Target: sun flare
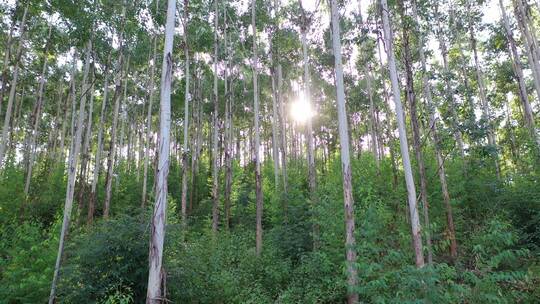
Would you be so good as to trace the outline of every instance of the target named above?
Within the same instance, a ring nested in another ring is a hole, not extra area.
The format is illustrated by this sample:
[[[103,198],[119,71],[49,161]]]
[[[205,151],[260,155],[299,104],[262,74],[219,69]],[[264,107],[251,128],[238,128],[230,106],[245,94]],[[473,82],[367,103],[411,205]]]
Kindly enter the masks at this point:
[[[313,117],[315,113],[314,112],[309,101],[305,98],[303,94],[300,94],[299,98],[292,103],[291,102],[290,109],[290,113],[295,122],[301,123],[304,123],[309,119]]]

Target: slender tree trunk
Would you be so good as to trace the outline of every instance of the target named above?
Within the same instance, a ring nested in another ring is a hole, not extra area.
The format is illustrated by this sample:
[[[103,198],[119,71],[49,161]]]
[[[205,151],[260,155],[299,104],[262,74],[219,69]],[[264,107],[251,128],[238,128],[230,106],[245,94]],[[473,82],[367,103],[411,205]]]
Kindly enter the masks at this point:
[[[425,39],[423,33],[420,28],[417,8],[416,4],[416,0],[412,0],[412,7],[413,17],[416,23],[416,31],[419,33],[420,41],[418,49],[422,70],[422,79],[426,105],[429,115],[429,121],[438,167],[438,171],[445,208],[446,209],[448,236],[450,243],[450,254],[453,259],[457,259],[457,243],[455,235],[455,229],[453,219],[453,215],[446,177],[444,159],[441,152],[440,143],[437,126],[437,121],[435,115],[435,109],[432,96],[432,89],[429,81],[427,67],[425,52],[423,47]]]
[[[87,91],[86,82],[84,78],[81,94],[77,124],[76,133],[74,134],[72,147],[69,159],[68,172],[68,177],[64,210],[63,219],[57,255],[49,300],[49,304],[53,304],[55,302],[56,290],[64,249],[64,245],[69,228],[71,217],[75,187],[76,170],[79,158],[79,154],[81,146],[82,128],[85,115],[86,96],[85,92]],[[87,44],[86,54],[85,71],[83,78],[87,77],[89,66],[92,47],[92,40],[89,40]]]
[[[91,195],[88,208],[87,219],[87,224],[92,224],[95,211],[95,207],[97,195],[96,191],[97,189],[97,184],[99,180],[99,177],[101,165],[101,156],[103,148],[103,127],[105,123],[105,113],[107,106],[108,95],[109,87],[109,80],[110,74],[108,69],[110,61],[110,55],[109,57],[104,71],[105,77],[103,91],[103,97],[99,122],[98,128],[97,145],[94,162],[93,178],[91,188]]]
[[[400,145],[408,195],[408,199],[412,232],[413,245],[415,253],[416,265],[419,269],[424,266],[424,259],[422,245],[421,228],[419,220],[418,210],[416,200],[416,193],[409,154],[403,109],[401,101],[398,77],[394,51],[393,38],[393,34],[390,25],[390,21],[387,2],[386,0],[380,0],[382,7],[382,16],[388,59],[388,64],[392,86],[392,90],[396,111],[400,141]]]
[[[103,216],[105,219],[109,219],[110,209],[110,205],[112,194],[112,184],[114,165],[115,167],[116,152],[117,130],[121,96],[120,91],[122,87],[121,81],[123,76],[127,78],[127,75],[123,75],[123,59],[124,55],[123,53],[124,49],[123,40],[123,28],[119,40],[121,44],[120,48],[119,57],[117,63],[117,73],[115,83],[115,90],[113,98],[115,102],[114,106],[112,127],[107,164],[106,186],[105,195],[105,200],[103,206]],[[125,23],[125,5],[122,9],[122,23]],[[126,74],[129,68],[126,64],[125,70]]]
[[[423,208],[426,241],[428,264],[433,264],[433,256],[432,243],[430,231],[429,208],[426,171],[422,149],[420,129],[418,120],[416,95],[414,89],[414,77],[412,67],[413,64],[410,46],[410,40],[409,36],[410,26],[408,23],[403,1],[404,0],[400,0],[397,2],[401,12],[402,22],[403,48],[406,77],[406,96],[410,109],[410,113],[413,137],[413,148],[415,153],[419,171],[420,185],[420,192]]]
[[[451,74],[448,64],[448,52],[445,40],[444,39],[442,28],[439,23],[439,19],[437,19],[438,25],[438,29],[437,34],[439,42],[439,46],[441,53],[443,61],[443,75],[445,86],[445,90],[446,98],[449,103],[449,108],[451,116],[451,120],[452,130],[454,137],[457,143],[461,158],[464,159],[465,153],[463,139],[461,131],[459,130],[458,119],[456,108],[457,106],[453,94],[450,80]]]
[[[142,194],[141,207],[145,208],[147,197],[148,171],[149,164],[150,160],[150,143],[152,135],[152,113],[154,94],[154,87],[155,69],[157,57],[157,35],[154,35],[154,44],[153,49],[152,64],[149,77],[150,77],[148,90],[149,92],[149,101],[146,120],[146,127],[145,150],[144,160],[143,177]]]
[[[8,99],[8,104],[6,110],[2,132],[2,140],[0,144],[0,167],[2,167],[9,138],[8,134],[12,113],[13,103],[15,96],[17,85],[19,73],[19,64],[22,53],[24,48],[24,44],[26,33],[25,28],[28,6],[26,6],[20,26],[20,30],[21,32],[20,36],[18,49],[16,54],[15,65],[12,72],[12,78],[9,96]],[[1,98],[0,103],[1,105]]]
[[[359,300],[358,293],[354,291],[357,284],[357,273],[356,266],[357,256],[355,248],[356,244],[355,237],[355,228],[354,205],[352,186],[352,176],[350,158],[349,135],[345,103],[345,99],[341,45],[340,26],[339,13],[337,4],[337,0],[331,0],[331,13],[332,41],[335,64],[335,77],[337,104],[340,145],[343,185],[344,203],[345,225],[345,239],[347,270],[347,282],[348,286],[347,301],[350,304],[358,303]]]
[[[280,118],[281,138],[280,142],[281,158],[282,165],[281,166],[283,182],[283,188],[285,193],[287,193],[288,176],[287,175],[287,139],[286,118],[284,108],[283,92],[282,91],[283,86],[282,67],[278,62],[277,71],[278,80],[277,78],[278,102],[279,116]],[[287,203],[284,199],[284,213],[286,218]]]
[[[48,62],[48,51],[49,43],[52,31],[52,26],[50,23],[49,26],[48,35],[44,54],[42,70],[40,77],[38,93],[37,94],[36,109],[34,113],[33,129],[30,138],[30,149],[29,160],[26,179],[24,191],[27,196],[29,192],[30,184],[37,145],[36,142],[39,130],[39,125],[41,121],[41,115],[43,104],[43,93],[45,85],[45,74],[47,70]]]
[[[218,39],[219,21],[218,0],[214,0],[215,7],[214,16],[214,72],[213,100],[214,102],[213,116],[212,120],[213,122],[212,139],[212,195],[213,200],[212,217],[212,231],[217,234],[219,222],[219,186],[218,182],[219,180],[218,157],[219,152],[218,149],[218,131],[219,127],[218,118],[219,107],[218,92]]]
[[[13,34],[16,24],[16,14],[17,8],[15,8],[13,14],[12,18],[12,22],[6,43],[6,47],[2,69],[1,79],[2,87],[0,90],[0,115],[1,113],[4,97],[5,92],[7,88],[9,67],[9,60],[11,55]],[[26,17],[28,9],[28,5],[26,5],[24,11],[22,20],[20,26],[21,33],[20,37],[22,37],[25,29]],[[18,59],[15,64],[18,65]]]
[[[184,26],[184,33],[183,37],[184,43],[185,67],[185,83],[184,116],[183,128],[184,127],[182,155],[182,182],[181,205],[181,212],[183,224],[185,228],[187,217],[187,202],[188,178],[187,174],[188,170],[188,157],[189,123],[189,110],[190,92],[189,88],[190,80],[190,64],[188,42],[188,0],[184,0],[184,18],[183,22]]]
[[[173,56],[172,52],[174,35],[176,4],[176,0],[168,0],[168,4],[165,31],[165,37],[161,81],[160,124],[160,137],[159,144],[157,176],[156,191],[156,201],[152,218],[149,254],[149,268],[148,287],[146,301],[147,304],[153,304],[164,303],[165,295],[162,289],[162,281],[165,274],[162,270],[162,262],[165,232],[165,228],[167,204],[167,180],[169,168],[170,131],[171,113],[171,86],[173,63]]]
[[[87,189],[87,167],[89,160],[91,152],[91,146],[90,146],[92,134],[92,128],[94,93],[94,86],[93,82],[91,86],[90,99],[90,103],[88,113],[88,117],[86,127],[86,133],[85,135],[81,153],[81,165],[79,177],[79,185],[78,206],[78,210],[77,225],[79,225],[82,220],[84,203],[84,195]],[[87,207],[90,209],[90,206]]]
[[[259,117],[259,104],[258,81],[258,68],[257,39],[256,16],[256,1],[252,0],[251,11],[251,17],[253,33],[253,81],[254,103],[254,149],[255,171],[256,195],[256,252],[257,256],[260,256],[262,249],[262,245],[263,229],[262,225],[263,209],[263,203],[262,182],[260,158],[260,140]]]
[[[227,10],[224,10],[224,15],[225,31],[224,38],[225,46],[225,51],[227,58],[227,62],[225,68],[225,129],[225,185],[224,202],[225,224],[226,229],[230,229],[230,220],[231,216],[230,212],[231,204],[232,182],[232,148],[233,134],[232,113],[233,109],[232,104],[232,85],[232,79],[229,85],[228,75],[232,60],[232,55],[228,44],[227,35],[228,28],[227,17]]]
[[[481,103],[482,109],[482,116],[486,123],[487,127],[487,134],[488,144],[493,148],[497,149],[496,139],[492,122],[491,113],[486,91],[483,72],[482,71],[480,65],[477,47],[477,41],[475,35],[474,23],[472,19],[473,17],[469,15],[469,36],[470,46],[473,52],[473,56],[475,65],[475,69],[477,78],[479,95]],[[498,152],[495,152],[494,160],[496,172],[498,179],[502,178],[501,177],[498,156]],[[472,8],[470,4],[471,0],[467,0],[467,5],[469,13],[472,12]]]
[[[315,159],[312,124],[312,120],[309,114],[306,123],[307,154],[308,172],[308,177],[309,195],[312,206],[312,211],[314,215],[312,231],[313,235],[313,247],[316,251],[320,246],[320,236],[317,215],[317,206],[318,202],[316,180],[316,174]],[[306,103],[310,105],[310,108],[312,102],[310,77],[307,41],[307,37],[306,37],[309,24],[309,21],[303,8],[301,0],[299,0],[302,13],[301,35],[304,73],[304,95],[306,99]]]
[[[529,29],[527,25],[526,20],[525,12],[522,5],[521,0],[513,0],[514,7],[514,11],[517,21],[520,30],[523,38],[522,38],[533,77],[535,89],[537,94],[538,101],[540,102],[540,57],[539,59],[535,50],[534,43]]]
[[[499,5],[501,10],[503,22],[505,29],[511,56],[513,60],[513,69],[518,82],[519,97],[524,111],[524,119],[527,127],[531,135],[531,138],[535,143],[540,150],[540,138],[536,131],[536,130],[532,108],[529,102],[523,69],[516,44],[507,14],[506,9],[502,0],[499,0]]]

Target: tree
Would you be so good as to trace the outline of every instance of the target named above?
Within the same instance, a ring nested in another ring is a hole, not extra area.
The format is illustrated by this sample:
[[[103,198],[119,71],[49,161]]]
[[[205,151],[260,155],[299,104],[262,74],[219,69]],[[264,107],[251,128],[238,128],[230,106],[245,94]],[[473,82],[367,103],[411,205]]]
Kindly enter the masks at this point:
[[[388,58],[388,65],[392,87],[392,93],[395,105],[400,141],[400,146],[404,170],[407,189],[411,228],[412,228],[412,238],[416,265],[419,269],[424,266],[424,259],[422,245],[421,228],[419,220],[418,211],[416,200],[416,192],[413,178],[406,132],[403,109],[401,101],[398,77],[394,51],[393,38],[393,34],[390,25],[390,20],[388,6],[386,0],[380,0],[382,12],[382,17],[384,30],[384,34]]]
[[[345,243],[346,251],[348,292],[347,299],[348,303],[358,303],[358,293],[353,291],[357,284],[357,272],[355,265],[357,258],[355,248],[356,243],[355,236],[354,201],[352,189],[352,177],[349,152],[349,135],[346,110],[345,105],[345,98],[343,74],[343,68],[341,56],[341,44],[339,12],[336,0],[331,0],[332,49],[334,56],[335,81],[337,102],[338,120],[341,160],[341,165],[343,184],[343,194],[345,218]]]
[[[173,63],[172,51],[174,35],[176,4],[176,0],[168,0],[167,13],[165,31],[165,40],[162,65],[160,101],[160,136],[158,154],[158,160],[156,190],[156,200],[152,217],[149,254],[149,268],[148,285],[146,303],[151,304],[156,303],[162,303],[165,297],[162,290],[163,273],[162,268],[163,252],[165,233],[165,227],[167,204],[167,181],[169,166],[170,131],[171,115],[171,87]]]

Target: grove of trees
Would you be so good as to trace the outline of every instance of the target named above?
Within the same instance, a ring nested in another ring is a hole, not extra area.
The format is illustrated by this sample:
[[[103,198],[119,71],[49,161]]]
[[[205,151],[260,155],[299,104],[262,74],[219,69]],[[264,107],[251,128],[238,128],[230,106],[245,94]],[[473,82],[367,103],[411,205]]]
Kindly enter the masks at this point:
[[[178,0],[0,0],[0,284],[0,303],[362,303],[540,303],[540,1],[532,0]]]

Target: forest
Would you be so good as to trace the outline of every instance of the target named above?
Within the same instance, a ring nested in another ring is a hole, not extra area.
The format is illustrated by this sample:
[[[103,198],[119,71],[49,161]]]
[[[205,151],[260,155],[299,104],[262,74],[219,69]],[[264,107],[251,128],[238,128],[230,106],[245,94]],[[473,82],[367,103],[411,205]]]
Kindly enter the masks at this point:
[[[281,303],[540,303],[540,0],[0,0],[0,303],[94,303],[117,304],[140,303]]]

